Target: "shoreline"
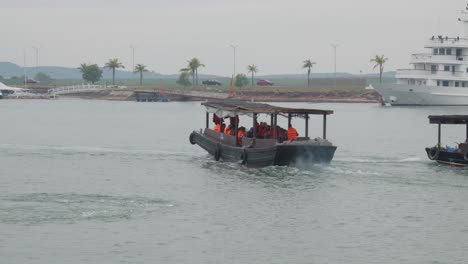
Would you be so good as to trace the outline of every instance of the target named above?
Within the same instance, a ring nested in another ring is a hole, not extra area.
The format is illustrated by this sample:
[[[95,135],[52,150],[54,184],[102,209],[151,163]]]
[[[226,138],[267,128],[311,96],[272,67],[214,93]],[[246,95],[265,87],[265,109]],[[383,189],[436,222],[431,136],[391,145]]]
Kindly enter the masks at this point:
[[[380,103],[380,96],[376,91],[370,90],[364,90],[362,91],[340,91],[318,92],[268,92],[248,91],[236,92],[232,98],[236,100],[271,102],[305,102],[328,103]],[[136,101],[135,91],[129,90],[105,90],[103,91],[89,92],[63,95],[59,97],[64,98],[77,98],[87,100],[129,101]],[[168,95],[170,101],[203,101],[208,100],[211,98],[199,96]],[[228,96],[228,93],[220,93],[223,95]]]

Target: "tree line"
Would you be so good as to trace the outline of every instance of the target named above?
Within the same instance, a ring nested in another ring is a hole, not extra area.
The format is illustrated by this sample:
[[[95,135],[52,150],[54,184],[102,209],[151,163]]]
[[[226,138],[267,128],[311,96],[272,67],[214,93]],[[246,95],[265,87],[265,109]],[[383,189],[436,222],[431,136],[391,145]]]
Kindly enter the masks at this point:
[[[93,84],[101,80],[103,71],[97,64],[93,64],[81,63],[79,69],[82,74],[82,78],[87,81]],[[103,69],[107,69],[112,71],[112,85],[115,85],[116,69],[124,69],[125,67],[117,58],[113,58],[106,62]],[[139,73],[140,77],[140,85],[144,84],[143,83],[143,73],[149,71],[145,65],[141,64],[137,64],[133,70],[133,73]]]
[[[82,63],[78,68],[80,71],[84,80],[92,83],[93,84],[102,80],[103,68],[112,71],[112,85],[115,85],[116,70],[126,68],[117,58],[111,58],[102,68],[95,64]],[[176,83],[183,86],[199,86],[199,69],[206,66],[197,58],[193,58],[187,61],[187,65],[183,68],[180,69],[180,74]],[[379,79],[381,83],[384,69],[384,64],[389,60],[383,55],[376,55],[370,60],[374,65],[374,69],[379,68]],[[234,76],[234,84],[237,88],[249,85],[249,79],[246,74],[241,73]],[[307,70],[307,87],[310,87],[311,79],[310,77],[313,67],[318,64],[309,59],[303,61],[302,68]],[[143,86],[143,79],[144,73],[149,71],[146,65],[142,64],[136,64],[133,70],[133,73],[139,73],[139,84]],[[259,67],[254,64],[246,66],[247,74],[250,74],[250,82],[251,86],[255,86],[254,76],[259,72]],[[40,72],[36,74],[35,79],[43,83],[51,83],[53,79],[45,73]],[[13,77],[9,79],[19,79],[21,77]],[[0,76],[0,81],[4,80],[2,76]]]
[[[197,57],[187,61],[188,65],[180,70],[179,78],[177,81],[178,84],[184,86],[198,86],[198,70],[202,67],[206,67]],[[384,68],[384,64],[389,60],[383,55],[376,55],[370,60],[375,64],[373,69],[379,67],[379,78],[381,84],[382,78]],[[311,79],[311,75],[312,69],[317,63],[309,59],[303,61],[302,69],[307,69],[307,87],[310,87]],[[241,87],[249,85],[249,80],[245,74],[237,74],[234,78],[234,85],[237,87]],[[259,71],[259,67],[254,64],[252,64],[247,66],[247,73],[251,75],[251,86],[255,86],[254,77]],[[190,81],[190,77],[192,77],[192,81]]]

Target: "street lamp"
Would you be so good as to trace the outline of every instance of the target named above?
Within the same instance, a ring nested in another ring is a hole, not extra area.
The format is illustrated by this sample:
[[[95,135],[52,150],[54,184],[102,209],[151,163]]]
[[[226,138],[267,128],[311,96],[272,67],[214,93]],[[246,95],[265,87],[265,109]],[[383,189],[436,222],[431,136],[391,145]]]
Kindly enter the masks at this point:
[[[134,73],[135,67],[135,51],[136,47],[134,45],[130,45],[130,47],[132,50],[132,70],[131,70],[134,76],[135,76],[135,71]]]
[[[39,47],[37,46],[32,46],[33,50],[34,49],[36,57],[36,62],[35,69],[36,77],[38,73],[39,55]]]
[[[340,46],[337,44],[331,44],[331,45],[334,50],[334,81],[335,87],[336,89],[337,81],[337,48]]]
[[[26,62],[26,47],[23,51],[23,57],[24,61],[22,62],[24,62],[23,66],[24,82],[24,87],[26,90],[27,86],[27,77]]]
[[[238,45],[232,44],[228,45],[233,49],[233,77],[235,77],[236,73],[236,50],[238,47]]]

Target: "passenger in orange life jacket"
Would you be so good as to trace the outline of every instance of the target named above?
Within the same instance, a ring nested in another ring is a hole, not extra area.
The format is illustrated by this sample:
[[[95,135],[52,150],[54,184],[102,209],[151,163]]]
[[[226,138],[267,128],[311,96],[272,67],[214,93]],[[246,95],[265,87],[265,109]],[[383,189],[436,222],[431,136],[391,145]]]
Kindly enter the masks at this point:
[[[245,132],[245,127],[241,127],[238,129],[237,138],[237,143],[240,145],[242,141],[242,137],[244,136]]]
[[[224,134],[229,135],[234,135],[235,131],[234,132],[233,127],[234,126],[230,125],[226,127],[224,131]]]
[[[219,123],[217,123],[214,128],[214,131],[219,132],[221,132],[221,124]]]
[[[288,140],[294,141],[292,140],[297,140],[298,134],[296,129],[292,127],[292,125],[293,124],[289,123],[288,128],[288,133],[287,131],[288,136]]]

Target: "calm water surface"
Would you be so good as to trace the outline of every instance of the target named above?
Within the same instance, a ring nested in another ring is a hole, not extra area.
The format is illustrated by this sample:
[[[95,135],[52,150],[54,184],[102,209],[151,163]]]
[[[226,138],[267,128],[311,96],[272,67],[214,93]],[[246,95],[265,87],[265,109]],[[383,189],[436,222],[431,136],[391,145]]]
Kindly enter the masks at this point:
[[[329,119],[329,137],[339,148],[331,166],[316,166],[310,170],[276,167],[260,169],[246,169],[237,164],[216,162],[201,149],[188,143],[189,132],[204,125],[204,109],[197,103],[142,103],[68,100],[46,101],[22,101],[0,100],[1,123],[0,152],[0,263],[272,263],[465,263],[468,259],[468,170],[437,165],[427,159],[423,147],[434,145],[437,138],[435,126],[428,124],[427,114],[468,114],[468,108],[385,108],[372,104],[282,104],[337,110]],[[451,145],[464,140],[464,127],[444,129],[444,144]],[[317,118],[310,128],[318,137],[321,132],[321,120]],[[295,121],[300,134],[303,130],[302,122]]]

